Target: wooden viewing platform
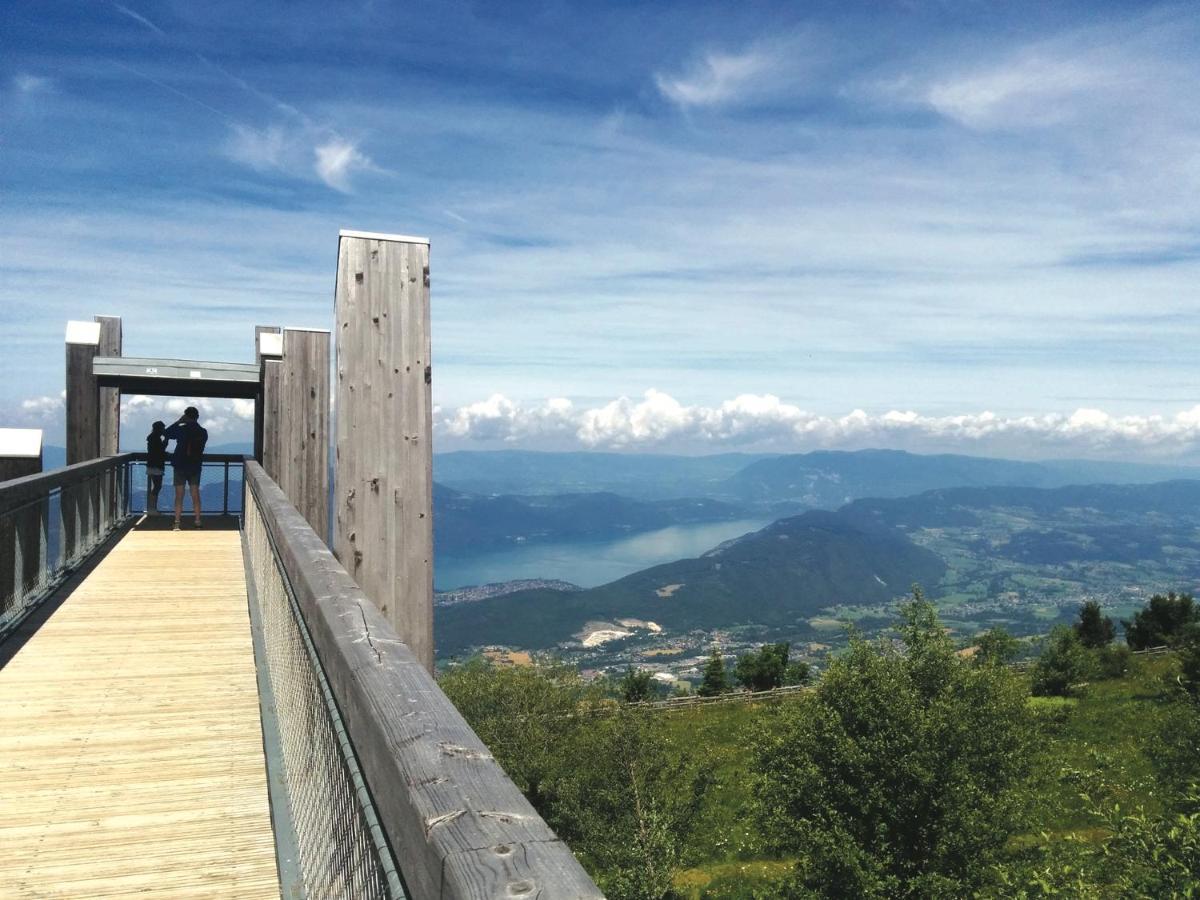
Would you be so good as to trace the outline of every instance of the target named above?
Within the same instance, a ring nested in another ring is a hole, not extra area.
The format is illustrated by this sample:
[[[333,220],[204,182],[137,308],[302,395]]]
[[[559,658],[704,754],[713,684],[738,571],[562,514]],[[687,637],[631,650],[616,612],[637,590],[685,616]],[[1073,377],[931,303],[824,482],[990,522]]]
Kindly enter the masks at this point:
[[[241,539],[238,530],[180,531],[136,528],[126,534],[0,671],[0,897],[95,897],[137,894],[178,897],[280,897],[275,855]]]

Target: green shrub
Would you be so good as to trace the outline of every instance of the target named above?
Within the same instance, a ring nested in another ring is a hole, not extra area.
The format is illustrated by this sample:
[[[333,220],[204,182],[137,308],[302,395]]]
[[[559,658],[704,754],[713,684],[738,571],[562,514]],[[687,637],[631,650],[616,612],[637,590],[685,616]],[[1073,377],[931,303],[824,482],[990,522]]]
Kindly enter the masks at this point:
[[[1126,641],[1133,651],[1174,644],[1188,625],[1200,622],[1200,607],[1195,604],[1192,595],[1170,592],[1166,595],[1154,595],[1145,607],[1134,615],[1133,619],[1122,623],[1125,629]]]
[[[1132,655],[1128,646],[1123,644],[1109,644],[1094,651],[1096,670],[1103,679],[1121,678],[1128,674],[1132,659]]]
[[[1073,687],[1090,678],[1094,669],[1094,660],[1080,641],[1075,631],[1065,626],[1056,626],[1052,631],[1043,650],[1034,667],[1032,677],[1032,692],[1039,696],[1067,696]]]
[[[1025,692],[1016,676],[1003,666],[980,667],[956,655],[932,607],[919,596],[905,607],[900,632],[902,647],[854,638],[848,652],[833,662],[810,697],[772,712],[753,738],[755,785],[761,819],[778,850],[801,857],[799,879],[816,896],[892,897],[963,896],[983,880],[987,868],[1022,822],[1029,796],[1022,788],[1034,767],[1034,727]]]

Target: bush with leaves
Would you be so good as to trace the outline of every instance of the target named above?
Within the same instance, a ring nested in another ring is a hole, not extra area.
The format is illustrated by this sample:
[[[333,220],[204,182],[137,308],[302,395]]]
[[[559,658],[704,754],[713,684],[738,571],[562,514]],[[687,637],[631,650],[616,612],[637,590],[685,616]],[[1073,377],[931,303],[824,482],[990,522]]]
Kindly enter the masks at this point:
[[[564,765],[557,775],[547,817],[557,834],[571,846],[611,900],[658,900],[669,895],[673,870],[680,864],[684,838],[696,820],[711,779],[710,771],[694,748],[682,745],[653,712],[622,707],[611,715],[594,718],[587,728],[575,730],[563,747],[564,759],[575,763]]]
[[[774,689],[783,685],[790,651],[790,644],[786,642],[763,645],[758,652],[752,651],[738,657],[734,671],[734,678],[749,691],[762,691]]]
[[[1094,600],[1089,600],[1083,604],[1079,611],[1079,617],[1073,627],[1082,644],[1086,647],[1095,649],[1106,646],[1114,640],[1115,634],[1115,627],[1111,618],[1104,616],[1100,604]]]
[[[1025,820],[1030,796],[1022,788],[1033,770],[1035,731],[1022,682],[1004,666],[981,667],[957,656],[933,609],[919,594],[904,607],[899,642],[870,643],[854,635],[847,653],[833,661],[811,696],[773,711],[754,736],[752,750],[759,815],[780,852],[800,855],[797,889],[818,896],[893,897],[964,896],[985,880],[989,866]]]
[[[629,666],[617,685],[617,693],[621,700],[627,703],[644,702],[658,697],[658,691],[653,678],[653,673],[648,670],[642,670]]]
[[[671,873],[680,862],[681,849],[711,780],[707,768],[694,747],[681,745],[652,712],[614,705],[597,687],[584,684],[575,670],[560,666],[496,668],[484,661],[475,661],[442,674],[439,683],[505,769],[559,836],[566,841],[612,900],[657,900],[669,895]]]
[[[1132,654],[1128,646],[1124,644],[1109,644],[1094,651],[1095,668],[1100,677],[1109,679],[1122,678],[1128,674],[1132,660]]]
[[[1122,622],[1125,632],[1126,641],[1133,651],[1166,645],[1173,645],[1185,632],[1187,626],[1200,622],[1200,606],[1195,605],[1192,595],[1170,592],[1166,595],[1157,594],[1152,596],[1146,607],[1136,613],[1132,620]]]
[[[1015,658],[1020,648],[1020,642],[1005,629],[997,626],[977,635],[974,640],[975,652],[971,658],[977,665],[1001,665],[1006,664]]]
[[[1032,677],[1032,693],[1038,696],[1067,696],[1075,686],[1090,678],[1095,669],[1095,660],[1083,645],[1074,629],[1060,625],[1052,629],[1045,646],[1034,667]]]
[[[706,697],[716,696],[727,692],[730,688],[728,676],[723,657],[718,649],[714,647],[703,671],[702,680],[697,689],[697,694]]]

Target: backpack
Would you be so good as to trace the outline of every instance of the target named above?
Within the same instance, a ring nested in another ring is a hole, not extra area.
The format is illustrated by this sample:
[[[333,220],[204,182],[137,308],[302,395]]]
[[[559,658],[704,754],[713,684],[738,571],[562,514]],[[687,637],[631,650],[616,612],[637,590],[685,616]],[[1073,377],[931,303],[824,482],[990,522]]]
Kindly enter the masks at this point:
[[[193,424],[185,429],[185,435],[181,442],[182,457],[187,463],[199,465],[202,461],[204,449],[208,438],[208,432],[197,424]]]

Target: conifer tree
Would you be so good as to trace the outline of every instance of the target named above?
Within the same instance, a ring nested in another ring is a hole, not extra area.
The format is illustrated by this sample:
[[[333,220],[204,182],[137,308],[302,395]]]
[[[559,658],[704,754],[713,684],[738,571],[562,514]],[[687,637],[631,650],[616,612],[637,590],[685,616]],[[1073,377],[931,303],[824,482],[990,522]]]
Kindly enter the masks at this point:
[[[705,667],[702,681],[696,692],[702,696],[715,696],[727,692],[729,688],[728,676],[723,658],[718,649],[714,647],[709,660]]]

